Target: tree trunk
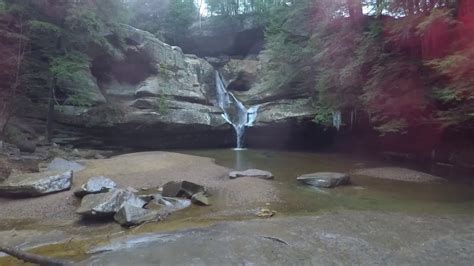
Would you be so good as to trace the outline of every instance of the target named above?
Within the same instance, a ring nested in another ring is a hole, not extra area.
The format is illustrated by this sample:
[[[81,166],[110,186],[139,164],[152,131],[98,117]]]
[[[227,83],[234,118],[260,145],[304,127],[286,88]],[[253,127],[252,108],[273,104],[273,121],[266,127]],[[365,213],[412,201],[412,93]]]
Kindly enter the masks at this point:
[[[56,83],[56,81],[53,81],[53,84],[50,89],[49,94],[48,104],[47,119],[47,131],[46,133],[48,142],[50,142],[52,141],[53,133],[54,113],[55,108],[54,97],[55,97],[54,92],[54,87]]]
[[[347,4],[349,12],[349,15],[353,21],[359,21],[362,17],[363,15],[362,4],[361,0],[347,0]]]
[[[40,265],[57,266],[72,265],[72,262],[42,256],[25,252],[15,248],[0,246],[0,252],[2,252],[28,263],[32,263]]]

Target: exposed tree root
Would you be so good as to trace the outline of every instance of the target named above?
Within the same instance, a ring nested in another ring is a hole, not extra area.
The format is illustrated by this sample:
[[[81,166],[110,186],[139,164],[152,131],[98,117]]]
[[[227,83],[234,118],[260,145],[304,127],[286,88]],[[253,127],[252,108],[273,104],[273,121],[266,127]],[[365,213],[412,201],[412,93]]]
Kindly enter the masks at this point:
[[[0,251],[25,262],[48,266],[57,266],[72,265],[73,263],[74,262],[64,260],[56,259],[39,255],[28,253],[15,248],[10,247],[0,246]]]

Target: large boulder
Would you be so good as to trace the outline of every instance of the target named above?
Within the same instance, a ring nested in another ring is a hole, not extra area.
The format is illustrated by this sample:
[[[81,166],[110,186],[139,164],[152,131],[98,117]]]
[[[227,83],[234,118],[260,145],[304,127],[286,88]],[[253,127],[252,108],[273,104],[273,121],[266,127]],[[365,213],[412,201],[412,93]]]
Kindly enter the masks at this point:
[[[349,175],[343,173],[329,172],[318,172],[316,173],[308,174],[297,177],[297,180],[305,184],[313,186],[320,188],[332,188],[337,186],[349,184],[350,180]]]
[[[78,189],[73,193],[78,197],[83,197],[86,195],[91,194],[95,194],[107,192],[118,187],[118,185],[112,180],[106,177],[102,176],[98,176],[96,177],[92,177],[84,184]]]
[[[129,191],[120,189],[116,189],[106,193],[94,194],[87,195],[82,199],[81,206],[75,212],[84,216],[111,216],[118,212],[123,205],[126,204],[141,208],[147,203],[142,200],[133,193]]]
[[[22,174],[11,176],[4,182],[0,184],[0,196],[4,196],[8,197],[15,196],[29,196],[34,197],[62,191],[70,189],[72,183],[73,173],[71,170],[63,173],[46,172],[27,174]]]

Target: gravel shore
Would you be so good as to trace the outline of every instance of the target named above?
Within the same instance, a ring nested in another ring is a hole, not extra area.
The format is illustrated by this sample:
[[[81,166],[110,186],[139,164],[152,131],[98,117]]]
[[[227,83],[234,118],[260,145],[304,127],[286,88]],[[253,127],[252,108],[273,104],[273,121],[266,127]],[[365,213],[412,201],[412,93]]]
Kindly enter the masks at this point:
[[[166,152],[144,152],[117,156],[108,159],[88,160],[83,162],[86,167],[85,170],[75,173],[73,188],[69,191],[58,193],[36,198],[20,199],[0,199],[0,219],[73,219],[79,217],[74,213],[80,201],[73,195],[73,190],[86,182],[90,177],[103,175],[114,180],[122,187],[130,186],[139,189],[143,187],[150,188],[161,186],[167,182],[185,180],[207,186],[213,194],[218,195],[219,204],[224,204],[230,207],[254,203],[274,201],[278,199],[276,191],[271,181],[257,179],[243,178],[230,180],[227,175],[230,169],[216,165],[213,159],[189,155]]]

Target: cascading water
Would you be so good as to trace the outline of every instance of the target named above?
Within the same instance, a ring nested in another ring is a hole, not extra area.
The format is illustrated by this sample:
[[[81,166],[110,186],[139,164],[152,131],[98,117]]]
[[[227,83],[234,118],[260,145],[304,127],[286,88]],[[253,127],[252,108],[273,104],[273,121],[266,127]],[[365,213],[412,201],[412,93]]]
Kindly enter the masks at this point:
[[[223,78],[220,73],[216,70],[216,80],[217,102],[218,106],[223,110],[223,117],[227,122],[233,126],[236,134],[236,149],[243,149],[243,139],[245,131],[245,127],[249,127],[253,126],[257,116],[259,105],[253,106],[247,109],[232,93],[226,90],[226,84]]]

